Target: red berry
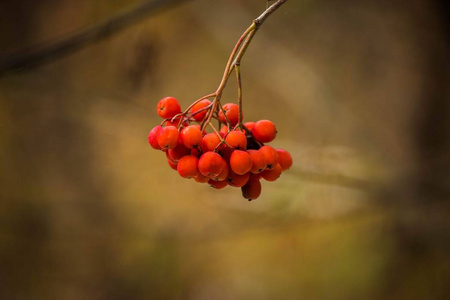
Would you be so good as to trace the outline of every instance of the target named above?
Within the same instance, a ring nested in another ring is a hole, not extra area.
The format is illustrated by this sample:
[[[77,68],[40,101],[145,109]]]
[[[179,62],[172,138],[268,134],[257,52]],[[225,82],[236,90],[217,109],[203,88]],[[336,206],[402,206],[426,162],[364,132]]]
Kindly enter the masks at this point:
[[[223,125],[220,130],[219,133],[222,138],[224,138],[228,133],[228,126],[224,125]]]
[[[172,160],[168,158],[167,161],[169,165],[172,169],[177,170],[177,163],[172,161]]]
[[[203,137],[201,144],[201,148],[203,152],[214,151],[216,147],[220,144],[221,141],[219,137],[216,133],[209,133],[204,136]]]
[[[250,154],[245,151],[240,150],[236,150],[231,154],[230,161],[230,167],[232,171],[239,175],[242,175],[250,171],[252,167],[252,159],[250,155]]]
[[[229,167],[227,163],[224,159],[222,159],[222,163],[223,167],[222,168],[222,172],[217,176],[216,176],[210,178],[216,181],[222,181],[226,180],[229,174]]]
[[[254,128],[252,129],[252,133],[255,139],[260,142],[263,143],[267,143],[275,139],[277,131],[274,123],[268,120],[261,120],[257,122],[256,121]]]
[[[232,171],[230,171],[227,177],[228,184],[231,186],[236,187],[241,187],[245,185],[249,179],[250,177],[250,173],[248,173],[248,172],[242,175],[237,174]]]
[[[267,169],[272,169],[277,165],[279,160],[278,156],[278,152],[272,147],[267,145],[262,147],[258,150],[263,155],[266,161],[267,165]]]
[[[237,104],[232,103],[228,103],[224,105],[223,106],[224,112],[225,110],[225,115],[221,109],[219,112],[219,119],[222,123],[227,124],[227,122],[225,116],[226,115],[230,123],[233,128],[239,121],[239,108]]]
[[[168,126],[174,126],[178,128],[179,128],[181,121],[181,117],[177,117],[172,121],[171,119],[167,121],[166,121],[165,125]],[[182,125],[187,126],[187,122],[186,121],[182,123],[184,124]]]
[[[199,127],[198,127],[194,125],[191,125],[186,127],[181,130],[181,140],[184,146],[190,149],[200,146],[200,145],[202,141],[202,134]]]
[[[282,169],[280,164],[278,162],[274,168],[270,170],[266,170],[261,173],[261,175],[265,180],[269,181],[273,181],[277,180],[280,176],[282,172]]]
[[[207,112],[207,109],[204,108],[208,107],[211,103],[212,102],[206,99],[200,101],[194,105],[192,107],[190,111],[193,116],[193,117],[197,122],[201,122],[205,117]],[[199,111],[203,109],[205,110],[201,111]]]
[[[229,132],[225,139],[226,143],[231,147],[235,149],[238,149],[245,150],[247,146],[247,139],[245,135],[242,131],[234,130],[236,131],[233,131]]]
[[[167,150],[168,155],[176,162],[177,162],[183,157],[189,154],[190,154],[190,149],[186,148],[184,145],[179,142],[175,148]]]
[[[194,148],[190,150],[190,154],[195,156],[199,158],[201,154],[201,151],[198,149]]]
[[[210,179],[209,177],[205,176],[200,173],[198,173],[197,176],[194,177],[194,180],[197,182],[201,183],[205,183],[209,181]]]
[[[208,182],[208,184],[212,187],[216,189],[221,189],[227,186],[228,185],[227,181],[215,181],[211,179]]]
[[[263,154],[257,150],[250,149],[246,151],[250,154],[250,155],[252,159],[252,166],[251,173],[256,174],[260,173],[266,169],[267,165],[265,158]]]
[[[251,121],[247,122],[246,122],[242,125],[246,126],[244,127],[247,128],[251,133],[256,123]]]
[[[179,103],[177,99],[173,97],[165,97],[158,102],[157,107],[157,112],[159,116],[165,119],[174,117],[176,114],[181,113],[181,108]]]
[[[171,149],[175,148],[178,143],[179,133],[178,134],[178,129],[174,126],[167,126],[162,128],[157,138],[158,145],[164,150],[167,149]]]
[[[217,153],[213,152],[205,152],[200,158],[198,164],[198,168],[201,174],[205,176],[212,177],[217,177],[223,170],[223,161],[222,163],[223,158]]]
[[[177,166],[177,170],[181,177],[186,178],[191,178],[196,176],[199,174],[198,167],[198,159],[196,156],[189,155],[182,157],[178,162]]]
[[[283,171],[287,170],[292,166],[293,162],[292,158],[289,152],[283,149],[279,149],[281,148],[275,150],[277,151],[279,158],[279,164],[280,164]]]
[[[245,199],[252,200],[256,199],[260,196],[262,188],[259,180],[256,175],[251,175],[247,183],[241,188],[242,194]]]
[[[155,126],[149,133],[148,138],[149,143],[153,149],[160,150],[161,150],[161,148],[158,143],[157,141],[157,137],[159,134],[162,128],[162,126],[158,125],[159,126]]]

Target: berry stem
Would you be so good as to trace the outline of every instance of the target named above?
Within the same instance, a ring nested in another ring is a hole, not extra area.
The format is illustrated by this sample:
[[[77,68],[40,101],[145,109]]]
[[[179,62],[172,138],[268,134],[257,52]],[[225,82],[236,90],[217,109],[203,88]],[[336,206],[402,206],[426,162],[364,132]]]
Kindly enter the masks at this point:
[[[199,101],[207,98],[214,97],[212,103],[211,110],[208,111],[207,116],[203,121],[201,125],[201,130],[204,130],[213,116],[214,112],[222,111],[226,118],[228,126],[230,130],[230,123],[220,102],[223,91],[225,88],[229,78],[234,69],[236,69],[238,81],[239,116],[239,127],[242,127],[242,89],[240,77],[240,62],[258,29],[270,15],[288,0],[278,0],[271,5],[258,17],[251,24],[244,32],[238,40],[233,49],[227,62],[222,79],[215,93],[210,94],[201,98],[193,103],[188,109],[190,109],[193,105]]]
[[[242,86],[240,68],[240,64],[236,64],[235,67],[236,72],[236,76],[238,91],[238,104],[239,108],[238,115],[238,121],[239,119],[238,125],[240,129],[243,129],[243,116],[242,97]]]

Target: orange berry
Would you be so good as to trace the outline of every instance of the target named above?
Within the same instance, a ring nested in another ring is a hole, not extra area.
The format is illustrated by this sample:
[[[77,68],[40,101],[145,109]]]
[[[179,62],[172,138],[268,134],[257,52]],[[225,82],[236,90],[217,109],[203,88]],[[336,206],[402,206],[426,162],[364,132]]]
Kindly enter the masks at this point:
[[[219,137],[216,133],[209,133],[205,135],[202,137],[201,148],[203,152],[214,151],[216,147],[220,144],[221,141]]]
[[[227,163],[224,159],[222,159],[222,163],[223,167],[222,172],[217,176],[212,177],[210,178],[216,181],[222,181],[226,180],[229,174],[229,167]]]
[[[208,184],[212,187],[216,189],[221,189],[227,186],[228,185],[227,181],[215,181],[211,179],[208,182]]]
[[[194,177],[194,180],[197,182],[201,183],[205,183],[209,181],[210,179],[209,177],[205,176],[200,173],[198,173],[197,176]]]
[[[158,125],[159,126],[155,126],[149,133],[148,138],[149,143],[153,149],[160,150],[161,150],[161,148],[158,143],[157,141],[157,137],[159,134],[162,128],[162,126]]]
[[[226,103],[223,107],[223,108],[225,112],[225,116],[224,114],[222,110],[219,111],[219,119],[222,123],[227,124],[227,122],[225,117],[226,114],[226,116],[230,122],[231,126],[235,126],[239,121],[239,108],[237,104],[231,103]]]
[[[198,149],[194,148],[190,150],[190,154],[196,156],[196,157],[200,157],[201,153],[202,152]]]
[[[267,165],[267,169],[272,169],[277,165],[279,160],[278,156],[278,152],[272,147],[267,145],[262,147],[258,150],[263,155],[266,161]]]
[[[170,119],[166,121],[165,125],[168,126],[174,126],[178,128],[180,126],[181,118],[182,117],[176,117],[173,121]],[[187,122],[185,120],[182,125],[187,126]]]
[[[251,175],[247,183],[241,188],[242,194],[244,198],[249,200],[249,201],[257,199],[260,195],[262,189],[261,184],[257,176]]]
[[[231,171],[230,171],[227,177],[228,184],[231,186],[236,187],[241,187],[245,185],[249,179],[250,177],[250,173],[248,172],[242,175],[236,174],[235,172]]]
[[[176,114],[181,113],[181,108],[179,103],[177,99],[173,97],[165,97],[158,102],[157,107],[157,112],[159,116],[165,119],[174,117]]]
[[[158,145],[164,150],[165,149],[171,149],[175,148],[178,143],[179,133],[178,134],[178,129],[174,126],[167,126],[162,128],[157,138]]]
[[[251,133],[256,123],[251,121],[247,122],[246,122],[242,125],[246,126],[244,127],[247,128]]]
[[[225,139],[226,143],[231,147],[235,149],[238,149],[245,150],[247,146],[247,139],[245,135],[242,131],[235,130],[230,132],[229,132]]]
[[[190,154],[190,149],[186,148],[184,145],[179,142],[176,147],[167,151],[168,155],[176,162],[177,162],[183,157],[189,154]]]
[[[250,171],[252,167],[252,159],[250,155],[250,154],[245,151],[240,150],[236,150],[231,154],[230,161],[230,167],[232,171],[239,175],[242,175]]]
[[[194,156],[190,155],[186,155],[181,158],[178,162],[177,166],[177,170],[181,177],[186,178],[191,178],[196,176],[199,174],[198,167],[198,158]]]
[[[176,162],[169,154],[167,150],[164,150],[167,160],[171,162],[173,164],[177,164],[177,160]]]
[[[263,143],[267,143],[275,139],[277,131],[274,123],[268,120],[261,120],[256,122],[253,129],[252,128],[252,133],[255,139],[260,142]]]
[[[228,133],[228,126],[224,125],[223,125],[220,130],[219,133],[222,138],[224,138]]]
[[[201,122],[205,117],[207,112],[206,106],[207,108],[211,103],[211,101],[204,99],[193,105],[190,111],[193,116],[193,117],[197,122]]]
[[[168,158],[167,161],[169,165],[172,169],[177,170],[177,163],[172,161],[172,160]]]
[[[292,158],[289,152],[283,149],[280,148],[275,150],[277,151],[279,158],[279,164],[280,164],[283,171],[287,170],[292,166],[293,162]]]
[[[202,155],[201,156],[198,163],[198,168],[201,174],[205,176],[212,177],[217,177],[223,170],[223,161],[222,163],[223,158],[217,153],[213,152],[207,152]]]
[[[186,127],[181,130],[181,140],[184,146],[190,149],[200,146],[202,139],[202,134],[199,127],[198,127],[194,125],[191,125]]]
[[[280,164],[278,162],[274,168],[270,170],[266,170],[261,173],[261,175],[265,180],[269,181],[273,181],[277,180],[280,176],[282,172],[282,168]]]
[[[267,165],[265,158],[263,154],[257,150],[251,149],[247,150],[247,151],[250,155],[252,159],[252,164],[251,173],[256,174],[260,173],[264,170],[266,169]]]

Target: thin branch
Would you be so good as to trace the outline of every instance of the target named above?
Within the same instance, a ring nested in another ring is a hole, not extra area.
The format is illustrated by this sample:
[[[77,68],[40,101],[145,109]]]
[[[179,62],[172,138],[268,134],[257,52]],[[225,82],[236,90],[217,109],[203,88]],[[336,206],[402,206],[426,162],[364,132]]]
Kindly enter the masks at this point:
[[[276,10],[282,5],[289,0],[279,0],[273,4],[260,15],[255,21],[257,24],[257,26],[259,26]]]
[[[152,1],[146,1],[132,9],[104,22],[70,36],[41,48],[30,51],[20,51],[5,57],[0,58],[0,76],[15,71],[27,69],[38,66],[53,60],[75,52],[85,47],[94,42],[102,40],[114,34],[149,15],[163,8],[167,8],[169,6],[185,0],[154,0]]]

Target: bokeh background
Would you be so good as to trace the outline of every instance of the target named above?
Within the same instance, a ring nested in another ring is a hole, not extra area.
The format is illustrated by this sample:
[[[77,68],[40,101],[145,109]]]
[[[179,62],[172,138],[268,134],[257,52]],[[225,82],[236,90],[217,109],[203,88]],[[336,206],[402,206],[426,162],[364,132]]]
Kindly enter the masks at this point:
[[[0,299],[416,299],[449,299],[450,259],[449,54],[450,27],[447,1],[367,1],[291,0],[274,13],[260,29],[242,61],[245,120],[269,119],[277,123],[278,137],[272,144],[289,150],[294,156],[294,167],[274,183],[264,182],[262,197],[250,203],[241,198],[239,189],[228,188],[218,191],[178,176],[167,164],[164,154],[148,147],[147,132],[160,121],[154,109],[158,100],[166,96],[177,96],[183,107],[217,88],[229,53],[240,35],[266,7],[265,0],[169,1],[125,26],[60,55],[50,54],[40,63],[7,64],[121,15],[144,3],[136,0],[51,0],[29,1],[0,1],[0,143]],[[236,83],[231,79],[224,95],[225,101],[236,102]]]

